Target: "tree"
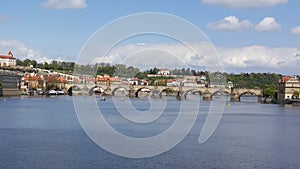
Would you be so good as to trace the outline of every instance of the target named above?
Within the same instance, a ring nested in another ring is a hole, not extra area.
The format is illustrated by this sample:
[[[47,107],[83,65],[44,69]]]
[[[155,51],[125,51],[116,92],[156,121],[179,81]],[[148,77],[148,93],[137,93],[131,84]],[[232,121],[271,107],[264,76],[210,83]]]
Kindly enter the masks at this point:
[[[102,66],[98,67],[97,74],[99,75],[103,74],[107,74],[111,76],[114,76],[115,74],[116,67],[115,66],[111,66],[108,64],[106,65],[102,67],[100,67]]]
[[[150,69],[149,74],[157,74],[159,71],[159,69],[155,67],[152,69]]]
[[[139,72],[134,76],[137,77],[139,79],[143,79],[147,77],[147,73],[145,72]]]
[[[19,59],[16,60],[16,65],[19,66],[23,66],[23,62]]]
[[[274,97],[275,97],[277,91],[277,87],[275,86],[266,84],[264,87],[263,91],[263,95],[266,97],[271,97],[269,96]]]

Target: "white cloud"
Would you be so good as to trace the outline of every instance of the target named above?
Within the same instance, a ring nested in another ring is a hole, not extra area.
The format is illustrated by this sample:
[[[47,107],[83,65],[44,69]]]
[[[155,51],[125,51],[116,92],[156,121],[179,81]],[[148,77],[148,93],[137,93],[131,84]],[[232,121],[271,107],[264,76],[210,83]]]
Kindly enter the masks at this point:
[[[255,30],[259,32],[264,32],[271,31],[280,30],[281,28],[281,27],[276,21],[274,17],[266,17],[261,21],[260,22],[260,23],[255,26]]]
[[[44,7],[54,9],[76,9],[83,8],[87,7],[87,4],[85,0],[47,0],[47,2],[45,2],[41,5]]]
[[[296,56],[298,55],[300,51],[296,48],[270,48],[263,46],[259,46],[255,45],[241,48],[223,49],[219,49],[219,51],[222,55],[223,60],[223,64],[227,67],[244,68],[259,68],[267,70],[270,69],[279,69],[279,72],[287,69],[296,71],[298,66],[300,63],[300,58]]]
[[[30,48],[26,47],[27,46],[23,43],[19,41],[15,40],[1,40],[0,38],[0,54],[6,54],[9,52],[7,51],[12,51],[14,55],[17,59],[23,60],[27,58],[33,60],[37,60],[35,61],[42,62],[44,61],[49,62],[53,60],[48,57],[44,56],[38,52]]]
[[[216,67],[220,68],[222,66],[220,61],[218,61],[218,58],[214,48],[207,42],[205,42],[198,44],[189,44],[193,50],[181,44],[165,43],[140,45],[134,44],[130,44],[125,46],[121,46],[113,48],[105,57],[100,56],[93,59],[93,63],[107,62],[113,64],[118,64],[120,63],[133,66],[138,67],[142,69],[146,69],[154,67],[154,66],[159,67],[179,68],[186,67],[207,67],[207,69],[212,70],[216,69]]]
[[[213,48],[208,43],[196,44],[192,44],[191,46],[198,53],[193,53],[192,51],[188,50],[179,44],[165,44],[148,44],[144,46],[132,45],[121,46],[114,49],[105,57],[98,57],[94,59],[94,62],[108,62],[112,64],[121,63],[146,69],[152,67],[167,67],[171,68],[188,66],[189,67],[197,67],[202,70],[206,68],[210,69],[220,62],[222,65],[225,71],[245,72],[250,71],[256,72],[257,71],[271,72],[295,74],[299,73],[298,68],[300,64],[300,49],[284,47],[280,48],[271,48],[264,46],[253,45],[240,48],[228,48],[216,47],[222,61],[218,60],[217,56]]]
[[[300,35],[300,26],[292,28],[290,32],[293,34],[298,35]]]
[[[221,5],[233,8],[256,8],[267,7],[276,5],[288,2],[288,0],[202,0],[202,2],[208,4]]]
[[[244,20],[240,21],[236,16],[229,16],[217,22],[207,24],[207,28],[215,30],[233,31],[235,31],[247,29],[253,26],[250,21],[246,20]]]

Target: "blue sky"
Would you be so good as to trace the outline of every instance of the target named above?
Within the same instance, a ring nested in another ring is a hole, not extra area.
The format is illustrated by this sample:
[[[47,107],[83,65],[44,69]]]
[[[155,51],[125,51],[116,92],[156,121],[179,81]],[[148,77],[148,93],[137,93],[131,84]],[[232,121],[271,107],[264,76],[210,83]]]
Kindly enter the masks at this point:
[[[114,20],[124,16],[141,12],[160,12],[172,14],[185,19],[193,24],[203,32],[211,41],[215,46],[223,59],[225,70],[236,72],[250,72],[254,71],[275,72],[286,74],[299,74],[300,58],[300,11],[298,8],[300,5],[300,1],[294,0],[193,0],[186,1],[178,0],[114,0],[107,1],[97,0],[29,0],[24,1],[14,0],[2,0],[0,3],[1,8],[0,15],[0,50],[1,54],[6,54],[8,50],[12,50],[16,57],[22,59],[29,58],[41,61],[54,59],[59,60],[75,61],[82,47],[91,35],[100,28]]]

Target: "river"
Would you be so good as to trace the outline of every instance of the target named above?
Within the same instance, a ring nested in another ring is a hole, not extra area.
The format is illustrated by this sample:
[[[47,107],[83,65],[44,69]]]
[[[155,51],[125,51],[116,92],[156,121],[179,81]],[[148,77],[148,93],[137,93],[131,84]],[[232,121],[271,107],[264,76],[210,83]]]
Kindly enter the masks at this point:
[[[12,98],[0,98],[0,169],[38,169],[43,168],[64,169],[68,168],[77,169],[112,168],[170,168],[174,169],[193,168],[197,169],[204,168],[271,168],[300,168],[300,107],[285,107],[273,104],[262,104],[256,103],[256,98],[245,98],[240,102],[231,103],[230,107],[225,107],[223,116],[220,123],[215,132],[209,140],[203,144],[198,144],[198,138],[211,102],[201,101],[199,113],[195,124],[187,136],[177,146],[166,152],[153,157],[136,159],[128,158],[115,155],[104,150],[93,142],[82,129],[75,112],[73,104],[73,98],[68,96],[48,97],[30,97],[24,96]],[[114,127],[125,134],[134,137],[148,137],[158,134],[166,129],[174,122],[180,101],[170,98],[168,102],[168,112],[161,116],[162,120],[155,121],[155,126],[142,125],[137,129],[136,125],[131,124],[120,117],[113,107],[113,99],[108,96],[105,101],[97,103],[102,110],[109,110],[105,117],[113,119]],[[125,102],[130,102],[139,110],[147,110],[150,105],[148,99],[133,99],[129,100],[125,98]]]

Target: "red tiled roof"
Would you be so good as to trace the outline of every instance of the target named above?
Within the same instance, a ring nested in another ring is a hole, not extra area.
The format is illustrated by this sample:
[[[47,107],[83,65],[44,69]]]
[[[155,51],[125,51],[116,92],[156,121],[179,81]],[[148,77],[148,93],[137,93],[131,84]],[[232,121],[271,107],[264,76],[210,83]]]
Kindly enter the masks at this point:
[[[96,78],[96,80],[97,82],[102,81],[102,82],[105,81],[109,81],[113,82],[111,81],[117,82],[122,81],[118,78],[110,77],[100,77]]]
[[[24,80],[27,81],[34,81],[41,80],[41,77],[39,76],[24,76]]]
[[[289,76],[283,76],[279,81],[280,83],[285,82],[291,79],[293,77]]]
[[[16,59],[12,56],[4,55],[0,55],[0,58],[3,59]]]
[[[67,83],[67,80],[64,78],[60,77],[56,79],[58,80],[57,81],[61,83]]]
[[[13,56],[12,52],[10,50],[7,55],[0,55],[0,58],[3,59],[15,59]]]

